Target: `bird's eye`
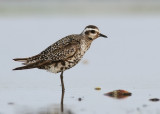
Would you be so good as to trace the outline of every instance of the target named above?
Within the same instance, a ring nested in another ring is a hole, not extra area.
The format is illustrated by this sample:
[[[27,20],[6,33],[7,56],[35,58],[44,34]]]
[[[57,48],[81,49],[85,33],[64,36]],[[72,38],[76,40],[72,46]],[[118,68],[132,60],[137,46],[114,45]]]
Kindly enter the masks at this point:
[[[91,33],[95,33],[95,30],[91,30]]]

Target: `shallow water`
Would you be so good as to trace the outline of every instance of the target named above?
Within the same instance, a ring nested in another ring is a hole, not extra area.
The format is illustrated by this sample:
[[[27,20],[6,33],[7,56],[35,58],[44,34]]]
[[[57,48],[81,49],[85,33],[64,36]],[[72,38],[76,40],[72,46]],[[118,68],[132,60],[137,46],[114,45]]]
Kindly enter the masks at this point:
[[[93,43],[90,50],[86,54],[81,62],[75,67],[65,72],[64,73],[65,92],[64,99],[64,113],[69,114],[128,114],[160,114],[160,102],[152,102],[148,100],[151,98],[160,98],[160,82],[159,84],[160,77],[160,73],[159,69],[160,65],[160,56],[159,52],[160,46],[159,44],[160,40],[159,36],[160,24],[160,16],[144,16],[114,16],[98,17],[94,19],[91,17],[82,18],[78,17],[65,17],[65,21],[63,17],[24,17],[0,17],[0,47],[1,56],[0,89],[0,114],[51,114],[60,113],[61,107],[60,103],[61,101],[61,89],[59,75],[61,74],[53,74],[42,70],[32,69],[34,70],[14,71],[10,70],[20,65],[21,64],[11,60],[14,58],[31,56],[38,53],[60,38],[73,33],[80,33],[86,25],[91,24],[97,25],[102,33],[108,35],[108,39],[99,38]],[[118,89],[123,89],[132,93],[132,96],[124,99],[114,99],[103,95],[106,93]],[[94,87],[101,87],[100,91],[95,90]]]

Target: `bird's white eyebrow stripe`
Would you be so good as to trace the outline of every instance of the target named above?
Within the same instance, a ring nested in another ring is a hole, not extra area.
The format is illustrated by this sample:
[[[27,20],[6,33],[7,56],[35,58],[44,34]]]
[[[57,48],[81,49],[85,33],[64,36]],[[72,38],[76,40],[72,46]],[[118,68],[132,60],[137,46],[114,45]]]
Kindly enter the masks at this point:
[[[94,31],[99,32],[99,30],[97,29],[90,28],[86,28],[84,31],[84,32],[92,30],[96,30]]]

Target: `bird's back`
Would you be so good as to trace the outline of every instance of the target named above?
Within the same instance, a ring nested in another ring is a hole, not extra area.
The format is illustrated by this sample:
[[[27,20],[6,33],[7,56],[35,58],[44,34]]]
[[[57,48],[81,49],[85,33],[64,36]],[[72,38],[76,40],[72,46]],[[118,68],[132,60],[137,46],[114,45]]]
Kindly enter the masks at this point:
[[[76,44],[77,47],[79,43],[81,38],[80,38],[81,36],[77,34],[73,34],[75,35],[70,35],[63,38],[54,43],[47,48],[43,51],[37,55],[35,56],[29,57],[28,59],[28,63],[30,63],[41,60],[49,60],[56,61],[61,60],[66,57],[67,57],[67,54],[62,52],[64,51],[63,50],[67,47],[71,47],[67,49],[73,48],[72,47],[72,45]]]

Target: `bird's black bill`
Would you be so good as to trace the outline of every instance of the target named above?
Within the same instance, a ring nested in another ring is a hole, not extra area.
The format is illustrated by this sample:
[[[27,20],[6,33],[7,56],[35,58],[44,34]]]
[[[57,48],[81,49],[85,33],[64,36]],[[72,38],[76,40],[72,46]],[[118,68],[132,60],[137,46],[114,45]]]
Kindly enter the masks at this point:
[[[100,37],[109,38],[107,36],[100,33],[99,35]]]

